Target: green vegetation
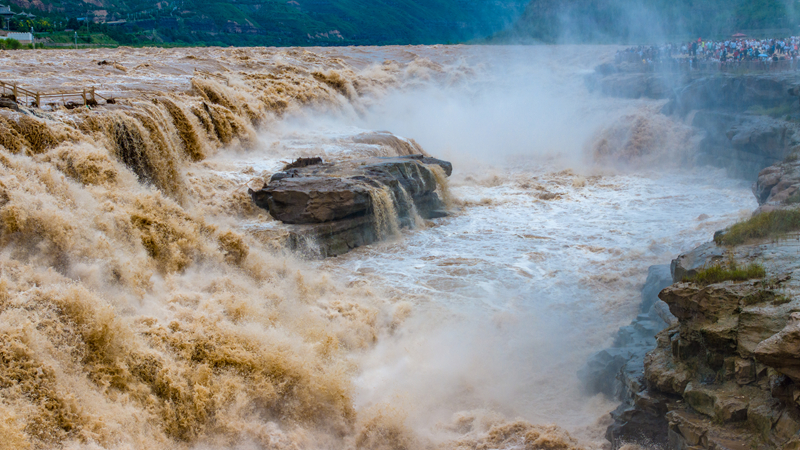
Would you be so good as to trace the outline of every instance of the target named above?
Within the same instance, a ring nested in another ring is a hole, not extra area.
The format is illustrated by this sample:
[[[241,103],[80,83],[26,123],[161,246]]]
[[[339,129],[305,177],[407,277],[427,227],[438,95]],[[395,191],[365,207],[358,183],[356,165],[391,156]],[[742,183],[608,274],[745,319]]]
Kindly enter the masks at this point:
[[[23,46],[20,42],[14,39],[2,39],[4,40],[0,40],[0,49],[7,50],[14,50],[22,48]]]
[[[244,46],[428,44],[489,41],[494,42],[525,41],[548,42],[650,43],[668,40],[726,37],[737,31],[755,37],[795,35],[800,12],[797,2],[778,0],[515,0],[489,1],[439,0],[192,0],[157,2],[153,0],[105,0],[101,2],[78,0],[11,0],[14,12],[32,13],[35,17],[16,16],[11,23],[11,30],[26,31],[32,28],[38,33],[69,33],[74,40],[74,30],[79,32],[79,45],[179,46],[190,45]],[[94,23],[98,15],[113,24]],[[106,37],[96,42],[94,36],[99,34]],[[53,38],[52,44],[67,44]]]
[[[34,14],[37,18],[12,19],[11,30],[26,31],[33,27],[39,37],[38,33],[52,33],[51,44],[69,44],[74,38],[74,30],[79,34],[78,45],[188,45],[249,46],[430,44],[467,41],[490,36],[516,20],[529,0],[505,0],[501,2],[468,2],[461,0],[251,0],[188,0],[161,2],[150,0],[105,0],[102,7],[80,0],[44,0],[40,2],[11,0],[14,12],[24,11]],[[108,24],[94,23],[94,16],[102,14]],[[107,40],[94,43],[97,34],[103,34]],[[84,41],[87,35],[93,42]]]
[[[714,240],[719,245],[726,245],[730,246],[743,244],[752,241],[765,238],[778,238],[790,232],[800,230],[800,210],[777,210],[756,215],[748,220],[733,225],[726,233],[715,236]]]
[[[738,267],[734,261],[726,266],[720,265],[716,265],[699,270],[695,275],[683,278],[683,281],[693,282],[704,285],[719,283],[725,281],[744,281],[752,279],[764,278],[766,274],[764,267],[759,264],[754,263],[742,268]]]

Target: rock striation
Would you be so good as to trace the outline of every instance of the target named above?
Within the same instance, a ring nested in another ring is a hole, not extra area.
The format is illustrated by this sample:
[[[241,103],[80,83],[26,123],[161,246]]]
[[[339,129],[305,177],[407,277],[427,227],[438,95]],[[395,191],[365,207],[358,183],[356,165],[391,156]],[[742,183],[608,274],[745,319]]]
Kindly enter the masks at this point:
[[[641,443],[645,448],[686,449],[800,449],[800,253],[800,233],[795,232],[729,247],[716,242],[725,242],[725,230],[715,233],[715,239],[675,258],[669,267],[669,277],[662,269],[652,269],[646,286],[659,286],[658,300],[647,303],[644,291],[642,312],[629,327],[621,328],[612,347],[595,354],[579,374],[590,394],[601,392],[621,400],[606,435],[615,450],[627,443]],[[760,205],[755,214],[797,208],[800,203],[800,131],[797,109],[800,81],[794,73],[739,74],[688,72],[674,74],[645,72],[631,67],[603,65],[587,78],[587,86],[604,94],[628,98],[667,99],[660,111],[691,125],[699,136],[697,162],[727,168],[729,173],[756,180],[752,189]],[[750,264],[761,264],[767,276],[747,280],[700,283],[695,276],[713,266],[744,267]]]
[[[445,188],[445,178],[452,173],[452,165],[448,162],[420,155],[393,157],[376,157],[327,163],[318,158],[311,158],[293,163],[271,177],[270,182],[258,191],[249,190],[250,195],[256,205],[267,210],[276,219],[290,226],[289,246],[294,249],[307,251],[323,256],[339,255],[359,246],[365,245],[397,232],[399,227],[414,225],[418,218],[429,219],[446,215],[446,207],[439,195]]]
[[[676,258],[670,268],[673,283],[658,294],[676,320],[655,336],[656,346],[644,356],[643,371],[620,370],[616,375],[619,379],[635,378],[622,384],[622,406],[611,415],[615,421],[606,434],[616,449],[628,441],[674,449],[795,449],[800,442],[800,305],[800,263],[796,235],[778,240],[771,239],[732,247],[723,247],[710,242]],[[734,262],[740,267],[757,262],[765,268],[767,277],[736,282],[727,281],[705,285],[687,281],[701,269]],[[638,365],[638,359],[631,359],[626,365]]]

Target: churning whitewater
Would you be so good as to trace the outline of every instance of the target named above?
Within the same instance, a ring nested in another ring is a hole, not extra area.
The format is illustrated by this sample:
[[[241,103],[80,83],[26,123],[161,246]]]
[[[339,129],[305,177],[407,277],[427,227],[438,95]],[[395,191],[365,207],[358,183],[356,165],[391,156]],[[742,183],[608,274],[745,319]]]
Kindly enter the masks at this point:
[[[8,448],[209,449],[285,448],[290,449],[554,449],[601,448],[612,400],[582,395],[576,373],[588,356],[609,343],[615,330],[636,316],[638,292],[650,265],[665,262],[750,211],[756,205],[746,184],[692,164],[696,139],[690,127],[656,115],[660,102],[601,98],[586,91],[582,75],[615,53],[614,47],[494,47],[436,46],[321,49],[132,49],[4,53],[0,78],[53,90],[90,84],[115,104],[69,110],[59,107],[0,112],[0,444]],[[371,192],[380,242],[325,261],[314,258],[314,241],[300,254],[285,248],[287,227],[253,204],[247,189],[257,189],[296,157],[320,157],[327,161],[416,153],[449,159],[455,168],[451,179],[437,172],[438,191],[451,215],[433,220],[414,219],[412,228],[401,228],[394,211],[401,199],[379,189]]]

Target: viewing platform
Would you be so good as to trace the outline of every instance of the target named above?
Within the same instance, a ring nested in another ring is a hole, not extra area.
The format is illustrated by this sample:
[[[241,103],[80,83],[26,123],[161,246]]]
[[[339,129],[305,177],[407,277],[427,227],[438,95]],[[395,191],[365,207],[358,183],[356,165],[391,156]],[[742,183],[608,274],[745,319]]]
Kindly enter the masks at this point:
[[[97,93],[94,87],[80,90],[70,91],[48,92],[33,91],[22,87],[15,83],[11,83],[0,81],[0,98],[8,99],[19,105],[38,108],[42,108],[46,105],[54,109],[60,106],[70,109],[83,106],[88,107],[99,105],[98,99],[102,100],[107,104],[114,104],[115,100],[111,97],[105,97]]]

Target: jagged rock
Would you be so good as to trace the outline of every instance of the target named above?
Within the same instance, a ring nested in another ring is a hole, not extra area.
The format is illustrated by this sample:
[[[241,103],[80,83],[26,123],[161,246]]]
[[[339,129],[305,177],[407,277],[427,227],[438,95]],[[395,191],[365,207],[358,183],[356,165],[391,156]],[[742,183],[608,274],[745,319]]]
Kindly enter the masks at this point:
[[[734,371],[735,381],[740,385],[746,385],[756,381],[756,375],[755,362],[750,359],[735,358],[734,363]]]
[[[739,314],[738,337],[738,344],[737,351],[743,357],[752,357],[759,343],[774,335],[783,329],[786,325],[791,313],[797,310],[798,306],[794,303],[779,305],[755,305],[743,307]]]
[[[757,444],[757,438],[746,429],[725,427],[704,416],[682,409],[676,409],[666,414],[669,421],[669,449],[750,450],[761,447]]]
[[[669,343],[665,346],[660,343],[659,347],[647,354],[644,361],[645,377],[649,385],[661,392],[674,395],[681,395],[692,378],[690,369],[685,364],[675,361],[672,357]]]
[[[689,383],[684,390],[683,395],[684,400],[695,410],[709,417],[714,417],[714,410],[715,398],[712,391]]]
[[[604,95],[621,98],[637,98],[666,99],[674,96],[674,91],[687,82],[683,76],[676,76],[676,74],[665,74],[638,72],[602,71],[595,75],[591,75],[586,79],[587,85],[592,91],[598,90]]]
[[[762,115],[703,110],[694,114],[692,126],[701,132],[702,138],[699,144],[698,162],[728,169],[731,174],[750,179],[756,178],[760,171],[766,167],[783,161],[800,142],[800,126],[793,122]]]
[[[683,397],[687,404],[697,411],[711,418],[717,423],[741,422],[747,420],[747,413],[749,405],[749,399],[759,392],[758,388],[743,388],[735,384],[715,385],[701,385],[690,382],[683,393]]]
[[[325,163],[313,158],[307,158],[289,165],[287,169],[273,175],[269,183],[261,190],[249,192],[255,204],[269,211],[272,216],[287,224],[286,241],[289,247],[311,256],[332,256],[342,254],[353,248],[375,242],[399,227],[415,224],[415,213],[423,218],[434,218],[446,215],[444,204],[435,191],[440,187],[440,178],[452,174],[452,165],[448,162],[420,155],[394,157],[377,157],[333,163]]]
[[[800,450],[800,437],[795,436],[781,447],[781,450]]]
[[[390,188],[397,198],[411,197],[416,202],[426,204],[437,187],[437,181],[429,165],[439,166],[449,175],[452,171],[451,163],[421,156],[411,157],[372,158],[365,160],[354,160],[336,163],[316,164],[287,170],[274,175],[267,186],[258,191],[248,191],[258,206],[268,210],[273,217],[286,223],[297,224],[323,223],[366,214],[372,206],[372,194],[376,188]]]
[[[681,410],[675,410],[667,413],[666,416],[669,422],[669,442],[671,448],[685,448],[688,446],[696,446],[701,445],[711,425],[709,420],[697,414]]]
[[[668,434],[667,422],[663,413],[655,414],[626,404],[622,405],[610,414],[615,422],[606,430],[606,439],[610,441],[616,450],[624,444],[631,443],[641,443],[649,445],[664,446],[668,440]]]
[[[681,282],[664,289],[659,295],[662,300],[669,305],[671,313],[681,321],[690,321],[694,323],[717,323],[720,319],[730,317],[738,310],[741,299],[751,294],[755,290],[751,283],[744,283],[734,284],[729,282],[703,286],[692,283]]]
[[[796,203],[799,199],[797,193],[800,188],[800,161],[792,161],[778,164],[763,169],[759,174],[756,182],[753,186],[754,193],[760,205],[764,206],[768,205],[775,206]]]
[[[755,355],[756,359],[766,365],[773,367],[791,378],[796,382],[800,381],[800,313],[795,312],[791,314],[788,324],[779,332],[773,336],[759,343],[755,350]]]
[[[658,294],[665,288],[669,286],[673,283],[670,265],[653,265],[648,268],[648,274],[644,285],[641,292],[642,300],[640,307],[640,312],[648,312],[659,300]]]
[[[655,335],[667,325],[667,321],[671,322],[676,319],[667,311],[659,313],[653,310],[664,309],[663,303],[658,298],[658,292],[664,287],[669,285],[671,281],[669,266],[659,265],[648,268],[648,276],[641,291],[640,313],[630,325],[620,328],[614,341],[613,347],[598,352],[591,356],[587,362],[577,374],[583,383],[585,391],[590,394],[603,393],[611,397],[620,397],[621,391],[638,392],[642,384],[644,355],[655,345]]]
[[[768,393],[763,391],[762,395],[753,397],[749,399],[749,404],[747,414],[748,425],[763,439],[767,439],[779,417],[776,413],[780,408],[778,401],[770,397]]]
[[[771,108],[790,102],[796,102],[788,91],[797,84],[796,78],[790,72],[767,74],[734,74],[718,73],[712,76],[701,76],[693,80],[676,94],[677,110],[684,114],[692,110],[711,109],[746,110],[755,106],[766,108]]]
[[[11,109],[19,112],[19,108],[16,102],[10,98],[0,97],[0,108]]]
[[[774,425],[774,432],[776,436],[785,440],[789,440],[800,431],[800,417],[798,417],[798,413],[792,410],[786,409]]]

